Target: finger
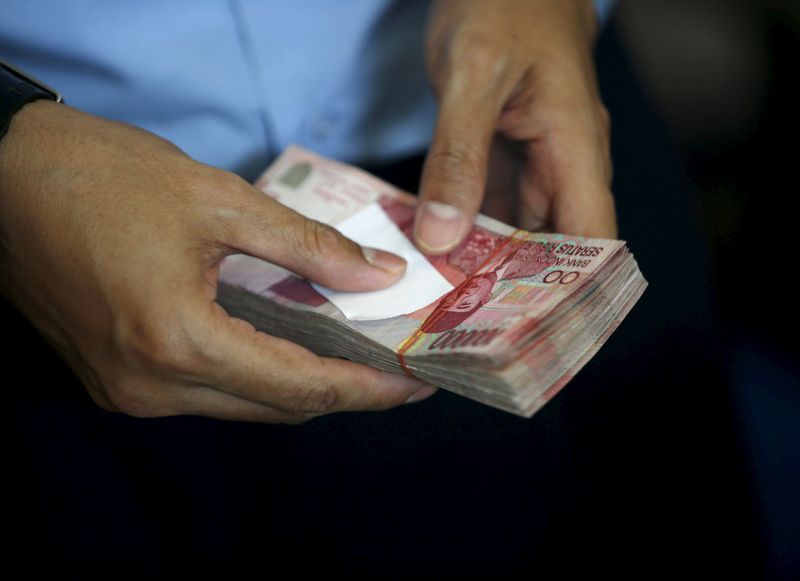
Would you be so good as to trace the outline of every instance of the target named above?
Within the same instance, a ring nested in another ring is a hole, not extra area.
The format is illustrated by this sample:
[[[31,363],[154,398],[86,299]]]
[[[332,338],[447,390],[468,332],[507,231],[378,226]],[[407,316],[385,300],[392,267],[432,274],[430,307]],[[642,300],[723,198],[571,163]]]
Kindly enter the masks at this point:
[[[618,235],[614,199],[610,189],[599,186],[592,190],[587,187],[581,190],[566,187],[564,191],[568,193],[556,197],[554,205],[554,218],[553,222],[555,231],[568,234],[575,234],[590,238],[597,238],[616,239]]]
[[[616,215],[613,196],[610,187],[611,165],[607,140],[599,136],[591,125],[573,122],[566,124],[552,145],[553,166],[551,172],[553,187],[552,214],[552,226],[558,232],[597,238],[617,238]]]
[[[414,240],[423,251],[433,254],[445,253],[455,247],[467,234],[481,205],[485,188],[489,150],[502,102],[501,91],[505,90],[505,83],[491,83],[484,85],[462,81],[453,85],[439,100],[440,111],[434,136],[424,167],[420,191],[420,200],[415,223]],[[492,90],[480,92],[480,86],[490,86]]]
[[[518,226],[528,231],[541,232],[553,232],[553,226],[554,201],[556,186],[552,174],[552,165],[548,159],[548,145],[545,140],[526,145],[527,153],[520,165],[520,172],[518,196],[518,204],[516,222]]]
[[[544,107],[529,116],[529,120],[501,123],[505,134],[512,138],[528,138],[526,161],[520,188],[520,207],[521,221],[526,228],[549,225],[557,232],[592,237],[615,238],[617,234],[616,217],[613,196],[610,189],[611,171],[610,150],[607,127],[600,113],[593,114],[591,105],[570,107],[563,104],[555,107]]]
[[[286,423],[295,424],[305,422],[313,416],[305,414],[294,414],[275,409],[259,403],[251,401],[202,385],[186,385],[182,383],[163,379],[154,379],[150,376],[141,375],[128,377],[115,385],[109,396],[105,392],[92,389],[88,390],[93,400],[103,409],[140,418],[152,418],[182,415],[196,415],[215,419],[271,423]]]
[[[511,224],[517,222],[517,214],[519,179],[522,164],[512,150],[514,143],[500,135],[496,135],[491,146],[485,195],[480,212],[507,224]]]
[[[617,238],[616,216],[613,197],[604,180],[596,176],[592,168],[581,167],[582,163],[577,161],[555,164],[551,170],[549,179],[541,177],[542,170],[534,160],[527,164],[520,182],[519,226],[531,231],[550,231],[596,238]],[[538,157],[544,157],[549,154],[540,153]]]
[[[557,146],[559,158],[563,158],[564,162],[557,165],[555,173],[556,189],[553,212],[553,224],[557,231],[589,237],[613,239],[617,237],[617,221],[613,195],[611,190],[612,164],[610,152],[609,121],[607,110],[597,103],[594,107],[586,107],[569,118],[569,122],[565,122],[563,133],[568,141],[559,141]],[[572,144],[574,153],[570,156],[565,151],[567,142]]]
[[[350,291],[365,291],[387,287],[401,278],[405,271],[406,263],[403,258],[385,251],[360,246],[329,226],[307,218],[269,198],[248,185],[242,195],[247,209],[227,218],[229,227],[222,241],[232,248],[282,266],[302,276],[332,289]]]
[[[185,386],[176,390],[173,406],[176,415],[194,415],[223,420],[269,423],[299,424],[311,419],[313,415],[289,413],[235,396],[206,386]]]
[[[292,414],[318,414],[347,410],[381,410],[401,405],[416,395],[412,401],[419,401],[436,390],[418,380],[402,375],[384,372],[348,361],[318,356],[301,346],[257,331],[247,322],[229,317],[221,307],[215,306],[211,311],[210,319],[193,335],[202,338],[206,377],[203,382],[236,396]]]

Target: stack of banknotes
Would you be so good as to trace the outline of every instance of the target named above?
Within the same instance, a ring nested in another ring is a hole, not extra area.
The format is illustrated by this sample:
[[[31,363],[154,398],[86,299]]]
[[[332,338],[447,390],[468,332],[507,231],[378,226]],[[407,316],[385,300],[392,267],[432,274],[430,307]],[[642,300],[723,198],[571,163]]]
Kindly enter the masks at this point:
[[[380,369],[408,374],[466,397],[528,418],[550,400],[593,356],[641,296],[647,284],[623,241],[521,231],[481,214],[463,243],[445,256],[424,255],[411,242],[416,198],[361,170],[293,146],[285,151],[255,183],[265,194],[308,217],[329,224],[362,245],[388,250],[405,257],[409,264],[405,277],[393,286],[377,292],[345,293],[319,287],[277,266],[249,256],[233,255],[223,261],[218,301],[232,315],[248,320],[261,331],[296,342],[321,355],[341,357]]]

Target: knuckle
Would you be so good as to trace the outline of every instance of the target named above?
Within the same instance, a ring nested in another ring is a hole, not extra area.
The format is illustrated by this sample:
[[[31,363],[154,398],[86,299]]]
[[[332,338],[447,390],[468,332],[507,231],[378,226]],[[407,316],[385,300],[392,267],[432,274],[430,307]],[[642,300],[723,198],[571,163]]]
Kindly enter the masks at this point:
[[[464,141],[452,141],[445,146],[433,149],[429,154],[428,163],[433,167],[440,178],[445,179],[450,183],[454,182],[463,185],[471,185],[482,180],[484,169],[483,155],[475,146]]]
[[[338,400],[338,394],[335,388],[330,385],[309,385],[301,388],[293,399],[289,411],[295,414],[324,414],[334,410]]]
[[[500,76],[508,65],[509,54],[505,46],[498,43],[492,35],[480,34],[473,31],[461,31],[453,35],[448,53],[447,68],[455,73],[455,78],[462,78],[473,83],[483,83],[490,84]]]
[[[205,195],[209,195],[230,196],[231,192],[237,192],[249,190],[249,186],[245,180],[231,172],[217,168],[198,164],[198,170],[192,183],[195,189],[200,191]]]
[[[332,258],[340,251],[342,244],[342,237],[335,229],[328,225],[314,220],[304,219],[297,231],[297,245],[303,254],[324,258]]]
[[[465,62],[469,73],[473,79],[490,82],[498,77],[507,64],[508,56],[506,49],[498,45],[494,40],[480,36],[474,36],[465,39],[469,49],[469,58]]]
[[[253,188],[242,178],[228,171],[195,163],[194,170],[186,184],[188,201],[207,212],[212,213],[217,219],[213,221],[228,225],[231,217],[239,216],[247,205],[244,201],[254,194]]]

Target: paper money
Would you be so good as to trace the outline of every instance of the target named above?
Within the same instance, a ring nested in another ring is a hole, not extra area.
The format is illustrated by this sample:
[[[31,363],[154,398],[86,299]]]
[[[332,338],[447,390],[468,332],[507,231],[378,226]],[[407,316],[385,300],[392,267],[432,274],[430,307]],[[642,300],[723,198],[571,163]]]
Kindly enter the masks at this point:
[[[390,300],[350,292],[336,308],[336,296],[281,268],[244,254],[227,257],[222,266],[218,301],[230,314],[246,319],[262,331],[294,341],[322,355],[342,357],[388,371],[408,373],[466,397],[528,418],[554,395],[587,363],[635,304],[647,285],[624,241],[526,232],[481,215],[463,243],[445,256],[418,255],[414,274],[430,268],[440,280],[430,296],[416,296],[423,291],[408,291]],[[336,226],[369,215],[365,223],[384,215],[410,242],[416,198],[357,168],[322,157],[297,147],[290,147],[264,173],[254,184],[269,196],[309,217]],[[393,316],[375,319],[388,311]]]

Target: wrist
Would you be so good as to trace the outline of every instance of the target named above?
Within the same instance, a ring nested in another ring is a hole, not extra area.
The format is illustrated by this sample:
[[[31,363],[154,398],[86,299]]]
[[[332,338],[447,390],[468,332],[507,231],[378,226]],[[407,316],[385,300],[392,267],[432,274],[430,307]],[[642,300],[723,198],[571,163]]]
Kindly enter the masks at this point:
[[[50,144],[58,138],[53,135],[54,117],[61,116],[66,108],[52,101],[38,100],[25,104],[12,118],[8,132],[0,142],[0,279],[3,295],[7,290],[8,262],[10,249],[16,246],[17,239],[11,232],[14,221],[18,219],[21,212],[30,211],[40,197],[37,192],[38,188],[33,185],[47,175],[48,169],[52,164],[47,155]]]

